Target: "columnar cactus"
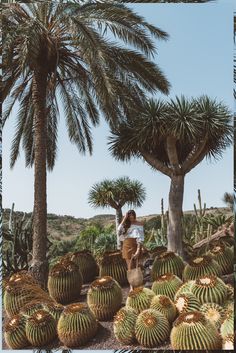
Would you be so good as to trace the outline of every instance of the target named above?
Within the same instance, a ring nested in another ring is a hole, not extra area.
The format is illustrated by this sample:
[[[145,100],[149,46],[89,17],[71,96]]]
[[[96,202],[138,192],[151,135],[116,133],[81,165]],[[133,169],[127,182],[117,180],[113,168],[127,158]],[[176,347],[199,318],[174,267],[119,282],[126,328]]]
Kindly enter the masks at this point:
[[[41,347],[46,345],[51,342],[55,339],[57,335],[56,326],[56,322],[55,320],[47,311],[43,310],[39,310],[33,314],[27,319],[26,326],[26,335],[29,342],[35,347]]]
[[[171,273],[167,273],[157,277],[155,281],[153,282],[152,287],[153,292],[158,295],[159,294],[168,296],[172,301],[176,292],[179,289],[183,283],[181,279],[175,275]]]
[[[15,315],[8,321],[5,327],[4,331],[4,335],[5,341],[8,347],[16,350],[21,349],[26,347],[30,344],[29,343],[26,336],[25,327],[26,323],[26,319],[24,316],[20,315]]]
[[[136,322],[135,329],[136,338],[140,345],[150,348],[156,347],[160,344],[166,340],[169,335],[170,331],[170,326],[169,322],[165,316],[160,312],[154,309],[148,309],[141,312],[138,317]]]
[[[208,320],[206,318],[203,313],[197,311],[195,312],[190,312],[184,313],[179,316],[174,323],[172,331],[170,336],[172,349],[177,350],[214,350],[221,349],[222,345],[222,340],[218,332],[216,327]]]
[[[201,304],[208,303],[215,303],[221,305],[225,300],[227,296],[227,288],[224,282],[219,278],[213,275],[206,275],[198,278],[193,285],[191,289],[192,293],[198,298],[201,303]]]
[[[75,303],[66,306],[59,319],[57,328],[58,334],[60,340],[65,346],[70,347],[80,347],[87,343],[91,339],[96,335],[98,327],[98,323],[94,315],[85,303]]]
[[[218,276],[221,275],[221,271],[220,267],[217,262],[213,260],[211,256],[205,255],[203,255],[203,256],[195,258],[186,265],[183,273],[183,277],[185,281],[190,280],[194,280],[202,276],[207,275],[214,275]]]
[[[182,278],[182,275],[184,267],[184,263],[181,257],[180,257],[173,252],[168,251],[162,253],[158,256],[155,259],[152,269],[152,278],[154,282],[158,276],[169,273],[172,273],[181,278]]]
[[[168,320],[171,324],[175,319],[177,314],[177,311],[174,303],[167,296],[163,295],[158,295],[154,297],[151,302],[150,308],[153,309],[157,310],[163,314]]]
[[[108,276],[104,276],[92,282],[92,283],[88,291],[87,298],[88,305],[90,309],[94,314],[98,320],[103,321],[107,321],[113,318],[116,313],[120,308],[122,303],[122,291],[120,286],[112,277]]]
[[[180,294],[176,297],[175,304],[176,307],[179,314],[192,311],[197,311],[199,310],[201,305],[200,302],[197,297],[193,294],[189,292],[185,292],[185,293]]]
[[[234,333],[234,311],[232,310],[228,310],[225,315],[220,328],[220,332],[223,339],[227,337],[229,335],[233,335]]]
[[[218,243],[220,244],[213,246],[209,252],[209,253],[219,265],[221,269],[222,273],[223,274],[233,273],[234,253],[229,246],[227,246],[222,243]]]
[[[218,328],[216,329],[220,329],[221,323],[223,318],[225,314],[225,310],[219,305],[215,303],[205,303],[200,307],[200,311],[203,312],[206,318]]]
[[[114,331],[114,334],[117,340],[123,344],[127,345],[131,345],[134,341],[135,337],[135,325],[137,318],[138,315],[136,310],[135,310],[130,307],[122,307],[117,313],[114,318],[114,323],[113,327]]]
[[[192,285],[196,282],[193,280],[189,280],[191,281],[188,281],[182,284],[177,291],[174,296],[174,300],[176,300],[179,295],[187,292],[191,292]]]
[[[155,295],[155,293],[151,290],[147,288],[141,287],[137,287],[139,288],[134,288],[133,290],[129,292],[126,302],[126,306],[134,309],[139,313],[144,310],[149,308],[152,300]]]
[[[82,251],[76,252],[71,255],[71,261],[72,261],[77,265],[78,265],[82,275],[83,281],[83,283],[87,283],[93,281],[98,274],[99,271],[98,266],[91,252],[90,252],[86,250]]]
[[[82,286],[82,276],[79,267],[73,262],[66,259],[66,260],[60,262],[54,265],[51,269],[49,273],[48,284],[48,288],[50,296],[56,301],[61,304],[67,304],[72,302],[78,300]]]
[[[125,260],[123,259],[120,251],[110,251],[112,252],[108,252],[104,253],[103,257],[100,262],[99,264],[100,270],[100,277],[105,276],[109,276],[115,279],[121,286],[127,284],[127,266]]]

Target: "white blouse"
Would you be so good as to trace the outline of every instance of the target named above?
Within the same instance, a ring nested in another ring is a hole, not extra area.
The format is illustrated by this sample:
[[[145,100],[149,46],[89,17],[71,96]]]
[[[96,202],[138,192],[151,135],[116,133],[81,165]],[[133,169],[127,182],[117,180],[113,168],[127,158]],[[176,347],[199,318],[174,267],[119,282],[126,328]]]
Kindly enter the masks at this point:
[[[136,238],[137,242],[139,243],[144,241],[144,229],[142,225],[131,224],[130,229],[129,227],[127,231],[124,235],[124,226],[121,224],[119,224],[117,231],[118,229],[119,240],[122,241],[127,238]]]

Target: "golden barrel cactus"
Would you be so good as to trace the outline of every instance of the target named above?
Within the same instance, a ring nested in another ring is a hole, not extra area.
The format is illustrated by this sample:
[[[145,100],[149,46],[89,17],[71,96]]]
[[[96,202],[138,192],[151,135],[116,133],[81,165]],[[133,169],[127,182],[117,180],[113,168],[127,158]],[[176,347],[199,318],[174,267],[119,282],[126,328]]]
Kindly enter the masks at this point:
[[[184,292],[186,293],[179,294],[176,298],[175,303],[174,301],[177,310],[179,314],[192,311],[198,311],[200,308],[201,304],[197,297],[193,294],[190,292]]]
[[[114,322],[113,326],[114,334],[117,340],[121,343],[126,345],[130,345],[134,342],[135,338],[135,324],[138,316],[137,311],[130,307],[122,307],[117,313],[114,318]]]
[[[214,275],[218,276],[221,275],[221,269],[217,262],[213,260],[211,256],[207,255],[202,255],[204,256],[197,257],[190,261],[185,267],[183,274],[183,279],[186,281],[190,280],[194,280],[202,276],[207,275]]]
[[[100,260],[99,265],[100,270],[99,273],[100,277],[107,276],[109,276],[113,278],[122,286],[127,284],[128,283],[127,278],[127,267],[126,262],[122,257],[122,255],[120,251],[111,251],[109,252],[105,252],[103,256]]]
[[[222,274],[228,274],[233,272],[234,254],[234,253],[230,247],[225,245],[224,243],[220,243],[211,247],[209,253],[218,264],[220,266]]]
[[[147,288],[142,287],[139,287],[135,288],[129,292],[126,302],[126,306],[134,309],[139,313],[144,310],[149,308],[151,304],[151,302],[155,295],[155,293],[151,290]]]
[[[159,254],[161,255],[156,256],[152,268],[152,277],[153,281],[155,281],[157,277],[168,273],[172,273],[182,279],[182,275],[184,267],[184,263],[181,257],[174,253],[174,252],[167,251],[165,252]]]
[[[167,296],[163,295],[158,295],[154,297],[151,302],[150,308],[153,309],[157,310],[163,314],[168,320],[171,323],[175,320],[177,313],[176,307],[174,303]]]
[[[168,296],[172,301],[176,292],[181,286],[183,283],[181,279],[175,275],[171,273],[167,273],[157,277],[155,281],[153,282],[152,287],[153,292],[157,295],[164,295]]]
[[[78,265],[82,275],[83,281],[83,283],[87,283],[93,281],[95,278],[99,273],[99,269],[95,259],[91,253],[90,251],[84,250],[83,251],[79,251],[72,254],[70,259],[77,265]]]
[[[25,327],[26,323],[26,319],[24,316],[20,315],[14,315],[6,324],[4,330],[4,338],[6,343],[9,348],[17,350],[20,349],[27,347],[29,344],[29,342],[26,336]]]
[[[201,303],[201,304],[208,303],[215,303],[221,305],[225,300],[227,296],[227,288],[224,282],[219,278],[213,275],[205,275],[198,278],[193,285],[191,289],[191,291],[198,299]]]

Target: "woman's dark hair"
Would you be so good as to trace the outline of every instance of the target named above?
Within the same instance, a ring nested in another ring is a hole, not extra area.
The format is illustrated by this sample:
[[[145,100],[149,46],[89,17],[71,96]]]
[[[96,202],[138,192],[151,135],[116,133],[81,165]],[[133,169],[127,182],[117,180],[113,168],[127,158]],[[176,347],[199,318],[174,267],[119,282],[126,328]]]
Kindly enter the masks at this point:
[[[131,225],[131,221],[130,221],[129,217],[128,217],[125,222],[124,225],[125,233],[126,233],[128,229],[129,229]],[[128,212],[128,216],[131,215],[133,215],[136,220],[136,214],[134,210],[129,210]]]

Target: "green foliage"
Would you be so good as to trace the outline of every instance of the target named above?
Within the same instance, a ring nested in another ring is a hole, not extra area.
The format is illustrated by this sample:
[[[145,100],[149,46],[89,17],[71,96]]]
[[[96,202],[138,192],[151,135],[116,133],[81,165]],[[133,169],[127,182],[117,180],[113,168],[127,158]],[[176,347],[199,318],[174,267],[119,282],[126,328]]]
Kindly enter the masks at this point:
[[[15,315],[9,320],[5,326],[4,331],[4,338],[6,343],[9,348],[17,350],[20,349],[27,347],[29,343],[26,336],[25,327],[26,323],[26,319],[24,316],[20,315]]]
[[[122,307],[117,313],[114,318],[114,322],[113,327],[115,336],[118,341],[125,345],[130,345],[134,343],[135,337],[135,324],[138,316],[136,310],[135,310],[130,307]]]
[[[163,295],[157,295],[152,299],[150,307],[152,309],[154,309],[162,313],[168,320],[171,324],[175,319],[177,314],[177,311],[174,303],[167,296]]]
[[[179,314],[181,314],[187,312],[198,311],[200,308],[201,304],[199,300],[195,295],[190,292],[184,292],[186,293],[179,294],[176,296],[175,303],[176,308]]]
[[[116,250],[117,246],[116,239],[116,235],[114,231],[114,228],[110,227],[105,229],[104,229],[103,233],[100,234],[95,241],[94,245],[94,249],[93,252],[98,261],[103,256],[105,252],[109,251],[113,251]]]
[[[168,251],[163,253],[156,257],[152,267],[152,279],[155,280],[158,276],[163,275],[168,273],[172,273],[181,278],[182,278],[182,273],[184,268],[184,264],[182,258],[173,252]]]
[[[151,303],[152,300],[155,295],[155,293],[151,290],[147,288],[141,287],[137,287],[139,288],[135,288],[129,292],[128,296],[126,300],[126,306],[134,309],[139,313],[146,309],[147,309],[150,307]]]
[[[122,257],[122,255],[120,251],[111,251],[109,252],[105,252],[101,258],[99,258],[100,277],[101,276],[110,276],[118,282],[121,286],[127,284],[127,267],[126,262]]]
[[[177,290],[181,287],[182,283],[183,283],[181,279],[175,275],[172,274],[172,273],[168,273],[157,277],[155,281],[153,282],[152,287],[153,292],[158,295],[158,294],[168,296],[172,301],[174,298],[174,296]]]
[[[63,256],[68,253],[76,251],[76,239],[72,239],[74,240],[59,240],[61,241],[54,240],[52,241],[52,245],[49,250],[48,255],[48,256],[50,263],[50,267],[51,267],[57,263],[60,259]]]

